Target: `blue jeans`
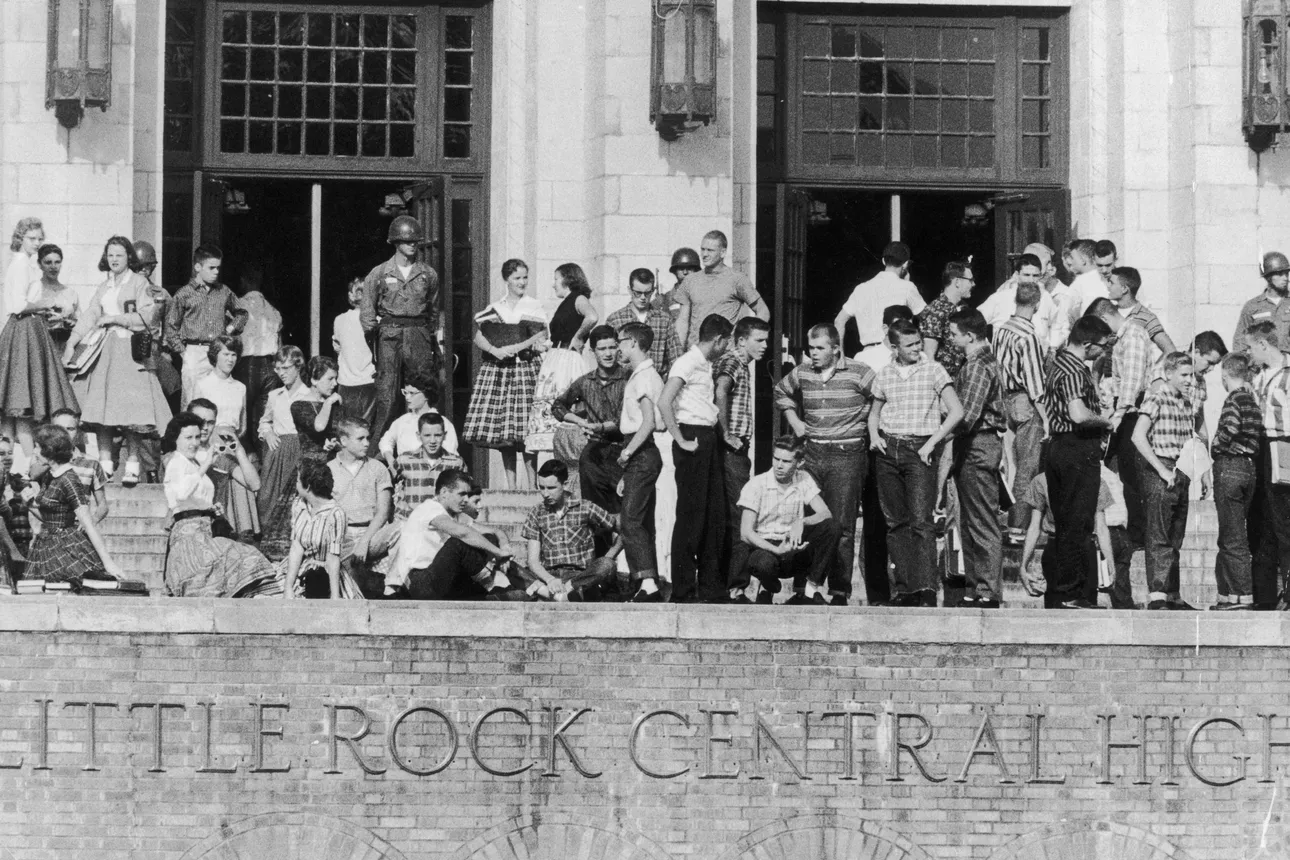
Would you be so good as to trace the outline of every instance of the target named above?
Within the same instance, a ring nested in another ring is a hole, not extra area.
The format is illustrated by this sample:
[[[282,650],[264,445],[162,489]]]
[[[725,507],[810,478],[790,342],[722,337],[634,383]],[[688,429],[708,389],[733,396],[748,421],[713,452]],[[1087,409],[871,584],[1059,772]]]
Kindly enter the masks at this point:
[[[964,565],[968,587],[978,598],[998,600],[1002,597],[1002,535],[998,513],[998,476],[1002,453],[1002,440],[996,432],[980,432],[957,438],[954,443],[954,481],[958,492]]]
[[[1149,600],[1175,599],[1179,597],[1180,586],[1179,557],[1185,535],[1189,501],[1189,477],[1178,471],[1173,486],[1167,486],[1159,474],[1144,461],[1140,477],[1145,525],[1145,555]],[[1159,458],[1168,466],[1175,466],[1176,460]]]
[[[1218,595],[1228,597],[1247,596],[1252,594],[1252,559],[1247,528],[1247,523],[1254,497],[1256,478],[1254,457],[1215,455],[1213,466],[1214,496],[1218,520],[1218,550],[1215,573]]]
[[[805,448],[805,467],[816,481],[822,498],[840,529],[835,558],[829,566],[828,579],[830,594],[849,596],[852,592],[852,572],[854,556],[855,524],[857,516],[861,489],[865,480],[868,462],[865,441],[835,444],[827,444],[808,441]]]
[[[918,455],[918,450],[925,442],[927,437],[906,437],[884,436],[887,450],[877,456],[877,474],[880,502],[888,527],[888,548],[895,566],[892,594],[894,598],[922,591],[937,591],[938,573],[933,515],[936,498],[937,457],[933,456],[931,465],[924,464]]]

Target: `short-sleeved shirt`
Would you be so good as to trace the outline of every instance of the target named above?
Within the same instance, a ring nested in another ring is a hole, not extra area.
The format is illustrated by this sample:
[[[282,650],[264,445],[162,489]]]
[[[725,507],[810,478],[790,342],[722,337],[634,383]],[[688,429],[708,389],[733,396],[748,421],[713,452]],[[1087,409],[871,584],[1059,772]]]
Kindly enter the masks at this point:
[[[642,426],[644,415],[640,402],[642,398],[648,397],[654,407],[654,428],[656,433],[664,428],[658,405],[664,385],[655,369],[651,360],[646,359],[633,369],[624,390],[622,413],[619,423],[620,431],[628,441]]]
[[[584,499],[567,498],[560,511],[550,511],[543,502],[531,508],[521,529],[521,536],[525,541],[537,540],[540,544],[540,561],[545,568],[584,567],[594,556],[594,537],[596,531],[612,531],[616,529],[614,518],[598,505]]]
[[[353,525],[366,525],[374,517],[379,497],[383,491],[392,491],[393,484],[388,468],[378,460],[366,458],[352,472],[337,456],[328,463],[334,481],[333,498],[344,512],[349,523]]]
[[[100,462],[83,455],[75,454],[71,461],[71,467],[90,495],[106,489],[107,481],[106,474]]]
[[[422,414],[440,414],[438,409],[431,407],[424,413],[415,413],[406,412],[394,419],[389,428],[380,438],[378,448],[391,461],[401,454],[422,449],[422,443],[420,436],[420,419]],[[459,453],[459,439],[452,421],[446,416],[441,416],[444,420],[444,432],[443,449],[454,454]]]
[[[781,540],[787,537],[793,526],[803,520],[805,506],[820,495],[820,489],[813,477],[804,470],[799,469],[788,484],[778,481],[772,469],[751,478],[740,493],[738,507],[756,514],[754,530],[760,537],[770,540]]]
[[[1078,275],[1074,278],[1070,286],[1077,298],[1078,302],[1077,308],[1078,312],[1077,317],[1084,315],[1092,302],[1098,298],[1109,298],[1109,289],[1107,281],[1098,270],[1094,269]]]
[[[304,560],[324,563],[330,555],[342,556],[342,546],[347,524],[346,514],[334,501],[325,504],[316,511],[311,511],[304,499],[298,498],[292,504],[292,542],[300,544],[304,552]]]
[[[1048,494],[1046,474],[1041,471],[1032,480],[1028,488],[1024,501],[1031,509],[1041,512],[1041,528],[1044,534],[1051,536],[1055,534],[1055,524]],[[1113,504],[1114,500],[1106,481],[1101,481],[1096,506],[1096,511],[1105,513]]]
[[[1187,398],[1167,385],[1161,385],[1147,392],[1139,410],[1144,419],[1151,422],[1147,437],[1152,450],[1158,457],[1175,459],[1181,455],[1184,446],[1193,436],[1194,414],[1190,403]]]
[[[88,495],[83,485],[69,466],[60,471],[45,485],[36,498],[36,503],[41,515],[41,520],[45,530],[72,528],[77,525],[75,514],[77,508],[88,504]]]
[[[1043,396],[1044,386],[1043,360],[1046,349],[1039,333],[1030,320],[1014,316],[995,327],[993,338],[993,350],[1000,368],[1005,394],[1024,391],[1035,403]]]
[[[953,382],[942,363],[924,359],[912,365],[903,365],[895,361],[878,372],[873,388],[874,398],[885,401],[880,418],[880,429],[883,434],[905,436],[929,436],[935,433],[941,424],[940,393]]]
[[[240,437],[246,432],[246,386],[230,376],[222,379],[214,372],[205,375],[199,380],[194,388],[194,397],[210,400],[216,407],[218,425],[235,429]]]
[[[1018,282],[1015,275],[999,286],[994,293],[987,297],[977,308],[996,332],[1015,315]],[[1056,303],[1048,291],[1041,286],[1039,292],[1040,298],[1036,312],[1030,322],[1045,351],[1049,348],[1051,335],[1054,328],[1061,328],[1058,318],[1061,312]]]
[[[669,379],[680,378],[685,383],[676,397],[674,408],[676,420],[680,424],[707,426],[716,425],[718,418],[718,411],[715,402],[715,390],[712,364],[695,345],[675,362],[669,372]]]
[[[1066,348],[1057,351],[1049,371],[1046,382],[1045,404],[1049,412],[1051,433],[1074,432],[1077,426],[1070,418],[1069,405],[1075,399],[1079,398],[1092,413],[1101,414],[1101,404],[1097,389],[1090,372],[1082,360]]]
[[[953,344],[949,334],[949,318],[960,309],[961,305],[954,305],[943,295],[936,298],[926,309],[919,320],[920,335],[926,339],[934,339],[938,342],[934,359],[943,365],[951,377],[958,372],[965,360],[965,352]]]
[[[340,386],[355,387],[375,383],[375,367],[372,353],[365,336],[360,319],[359,309],[355,308],[336,316],[334,323],[333,333],[338,345],[337,357],[338,363],[338,382]]]
[[[745,305],[751,308],[760,305],[763,300],[746,274],[723,265],[717,271],[709,272],[703,270],[689,274],[678,288],[671,293],[672,297],[682,305],[681,313],[689,313],[688,343],[682,346],[691,347],[698,342],[699,330],[704,319],[713,313],[722,316],[733,324],[741,317],[740,310]]]
[[[743,357],[733,350],[729,350],[712,363],[714,382],[723,377],[729,378],[731,382],[728,399],[729,407],[729,433],[734,436],[746,439],[752,435],[752,389],[748,366]]]
[[[431,458],[422,447],[414,451],[399,455],[396,460],[394,481],[396,486],[395,501],[396,516],[407,518],[418,505],[435,497],[435,485],[440,474],[448,468],[465,469],[464,461],[458,456],[442,450],[439,457]]]
[[[885,308],[895,305],[904,305],[916,316],[922,313],[927,306],[915,284],[885,270],[856,286],[843,306],[843,310],[854,318],[862,347],[879,343],[883,339],[882,318]]]
[[[432,524],[434,520],[446,516],[462,524],[470,524],[470,518],[463,513],[452,518],[437,499],[432,499],[417,506],[401,527],[396,567],[399,581],[406,582],[409,571],[428,567],[446,541],[445,535]]]
[[[1123,309],[1119,310],[1126,324],[1130,323],[1140,325],[1145,331],[1149,339],[1153,340],[1165,332],[1164,328],[1156,314],[1142,302],[1136,302],[1134,306],[1126,313]]]
[[[840,358],[828,378],[810,364],[799,365],[782,378],[775,391],[775,404],[778,409],[795,411],[806,426],[808,440],[820,442],[856,442],[867,437],[867,423],[874,397],[873,391],[876,375],[869,366],[859,361]]]

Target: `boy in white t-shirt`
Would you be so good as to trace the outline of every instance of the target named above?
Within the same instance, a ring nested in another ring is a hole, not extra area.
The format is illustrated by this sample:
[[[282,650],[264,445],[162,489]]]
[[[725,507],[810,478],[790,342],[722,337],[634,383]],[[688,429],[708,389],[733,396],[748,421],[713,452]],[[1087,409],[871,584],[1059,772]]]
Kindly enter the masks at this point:
[[[346,416],[363,420],[372,425],[375,409],[375,367],[372,354],[359,318],[359,306],[362,300],[364,285],[363,279],[355,278],[348,284],[348,300],[351,310],[337,316],[334,322],[332,344],[337,355],[339,391],[342,399],[342,410]]]

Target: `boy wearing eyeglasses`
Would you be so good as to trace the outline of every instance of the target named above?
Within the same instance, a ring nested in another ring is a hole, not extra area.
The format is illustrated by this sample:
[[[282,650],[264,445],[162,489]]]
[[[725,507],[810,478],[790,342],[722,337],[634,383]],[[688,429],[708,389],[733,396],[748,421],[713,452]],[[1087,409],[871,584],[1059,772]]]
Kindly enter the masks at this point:
[[[654,300],[659,290],[654,274],[649,269],[637,268],[629,276],[629,286],[631,297],[629,304],[611,314],[605,322],[620,333],[624,325],[633,322],[642,323],[650,328],[654,336],[649,356],[660,376],[666,376],[674,360],[680,357],[682,351],[672,315],[668,311],[655,306]]]

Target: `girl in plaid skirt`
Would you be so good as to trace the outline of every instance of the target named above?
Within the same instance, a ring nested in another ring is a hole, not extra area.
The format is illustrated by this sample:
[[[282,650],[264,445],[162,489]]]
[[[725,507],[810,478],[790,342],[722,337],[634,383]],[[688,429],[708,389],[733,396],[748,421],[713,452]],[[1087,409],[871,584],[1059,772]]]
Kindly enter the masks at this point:
[[[476,378],[463,435],[465,442],[501,450],[507,489],[531,489],[535,484],[536,454],[524,453],[525,481],[520,485],[517,476],[517,458],[524,447],[540,364],[539,354],[546,339],[547,322],[538,300],[525,295],[528,285],[528,267],[522,260],[510,259],[502,265],[502,274],[507,286],[507,294],[474,317],[478,327],[474,342],[483,353],[482,365]]]

